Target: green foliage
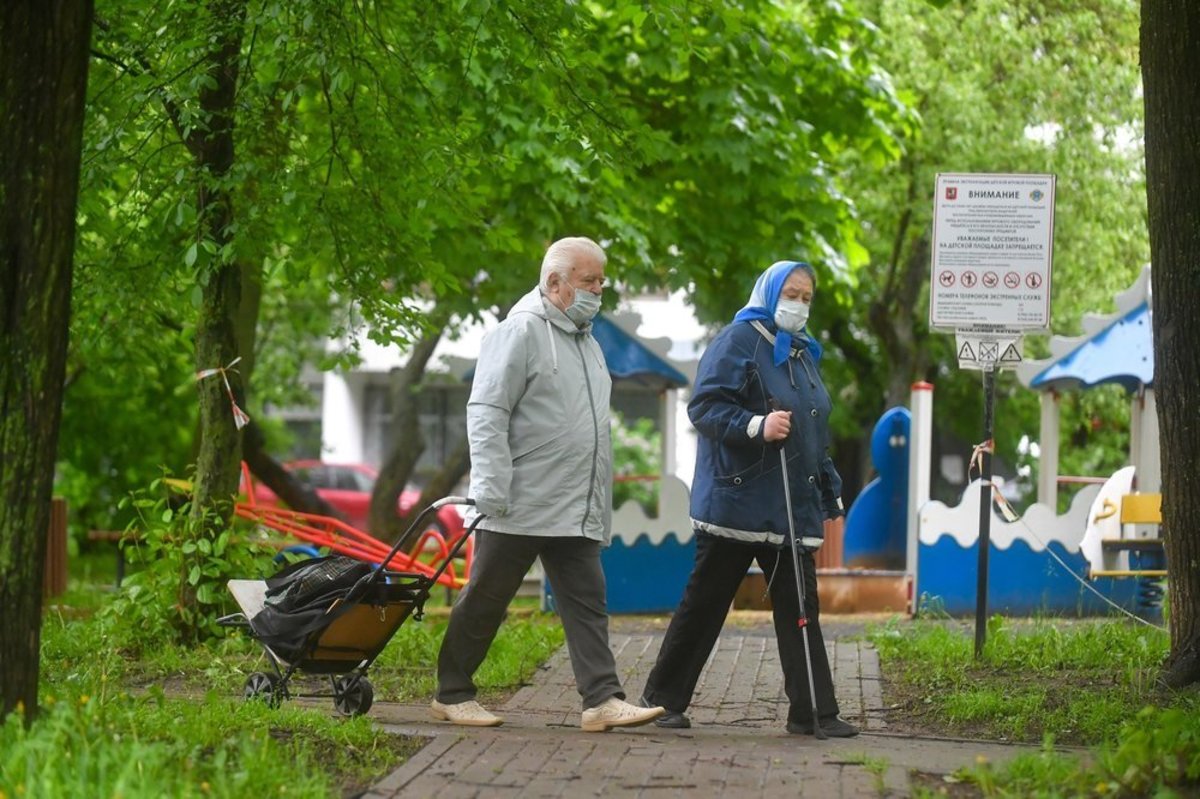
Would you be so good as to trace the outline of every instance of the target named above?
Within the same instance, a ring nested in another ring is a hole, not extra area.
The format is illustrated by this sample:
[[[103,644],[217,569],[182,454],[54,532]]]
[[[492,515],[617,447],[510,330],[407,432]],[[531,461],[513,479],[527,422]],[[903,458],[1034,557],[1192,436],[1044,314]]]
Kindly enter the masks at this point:
[[[201,699],[169,699],[155,685],[141,697],[101,684],[69,686],[59,685],[44,694],[42,717],[27,730],[16,713],[0,725],[0,795],[47,797],[109,796],[150,797],[339,796],[341,779],[362,782],[381,776],[383,769],[416,746],[374,727],[367,718],[344,720],[296,707],[271,710],[260,704],[239,702],[209,694]]]
[[[266,575],[272,552],[243,530],[225,529],[212,538],[205,517],[191,514],[186,500],[170,493],[167,479],[154,480],[147,491],[134,493],[125,503],[136,516],[126,530],[125,556],[135,571],[122,583],[121,594],[102,614],[131,634],[128,644],[148,648],[165,641],[195,642],[225,635],[215,619],[234,610],[225,585],[230,578],[250,578]]]
[[[856,275],[860,291],[832,302],[821,296],[814,308],[814,329],[826,331],[834,347],[824,366],[827,382],[839,392],[838,413],[849,417],[838,431],[863,430],[884,408],[883,401],[904,402],[913,379],[934,382],[938,423],[969,443],[979,439],[982,404],[979,373],[957,369],[953,337],[926,329],[933,186],[938,172],[1024,172],[1057,174],[1052,320],[1055,333],[1078,334],[1083,313],[1112,311],[1113,294],[1129,286],[1149,257],[1141,131],[1143,113],[1138,55],[1138,5],[1136,0],[984,0],[936,5],[925,0],[867,0],[859,6],[880,31],[874,51],[895,92],[920,117],[901,140],[902,158],[879,167],[849,151],[839,173],[855,206],[869,260]],[[996,438],[999,456],[1016,463],[1018,442],[1025,433],[1036,437],[1038,413],[1036,395],[1005,374],[997,385]],[[1121,461],[1127,447],[1122,434],[1092,437],[1081,463],[1064,447],[1061,472],[1094,475]],[[1096,409],[1106,429],[1121,430],[1127,413],[1107,403]],[[1092,417],[1069,406],[1064,413],[1064,435]],[[1035,337],[1027,340],[1026,357],[1046,357],[1046,344]]]
[[[228,663],[234,649],[242,644],[244,660],[250,652],[243,642],[221,641],[186,649],[164,641],[139,653],[124,646],[138,638],[140,619],[100,616],[70,621],[51,615],[43,625],[41,704],[44,714],[26,731],[17,714],[0,727],[0,795],[49,797],[100,796],[337,796],[343,782],[366,782],[380,776],[393,761],[412,751],[413,745],[373,727],[367,719],[340,720],[325,713],[288,706],[274,711],[261,705],[228,698],[228,693],[213,693],[211,680],[190,696],[165,693],[163,685],[178,678],[181,669],[195,669],[199,677],[221,669],[213,663]]]
[[[639,418],[630,426],[622,415],[614,412],[612,431],[614,467],[613,508],[619,508],[629,501],[637,502],[649,517],[656,518],[658,510],[658,481],[647,481],[627,478],[652,476],[657,478],[662,472],[662,435],[656,430],[652,419]]]
[[[235,163],[219,181],[204,167],[196,136],[212,126],[200,98],[212,86],[210,45],[217,22],[195,4],[117,3],[99,2],[84,154],[71,357],[83,376],[68,393],[61,473],[83,526],[112,528],[128,521],[111,512],[115,501],[163,465],[178,473],[192,457],[194,369],[218,366],[191,362],[202,290],[219,264],[235,264],[244,279],[237,325],[251,414],[300,401],[302,364],[332,365],[322,351],[326,334],[341,337],[366,323],[375,342],[409,341],[420,330],[448,330],[488,309],[506,309],[529,285],[548,239],[580,232],[605,241],[622,284],[686,287],[705,318],[726,318],[761,267],[785,255],[805,254],[844,272],[864,257],[834,162],[854,150],[876,165],[898,154],[890,129],[903,110],[871,55],[874,33],[853,11],[833,2],[797,7],[759,0],[688,7],[556,2],[430,4],[372,3],[352,9],[337,0],[247,4],[234,127]],[[230,194],[234,224],[214,233],[200,198],[214,188]]]
[[[89,321],[85,313],[72,316],[72,345],[59,440],[55,492],[67,499],[69,531],[77,543],[88,529],[121,529],[132,517],[116,512],[119,501],[163,469],[181,473],[188,459],[197,412],[190,352],[183,337],[143,317],[141,309],[127,307],[128,314],[108,307],[98,319]],[[77,307],[87,300],[87,289],[79,286],[90,279],[86,274],[76,280]],[[124,300],[111,298],[118,306]]]
[[[71,619],[55,613],[46,617],[42,635],[41,717],[27,730],[16,713],[0,724],[0,796],[74,797],[93,796],[157,797],[162,796],[270,796],[337,797],[383,776],[419,746],[420,742],[380,730],[369,718],[344,719],[331,717],[327,708],[305,708],[287,702],[277,710],[239,698],[247,673],[264,668],[262,648],[244,634],[184,646],[145,635],[145,618],[125,612],[118,601],[114,609],[89,618]],[[434,689],[436,656],[445,627],[445,615],[430,614],[424,622],[406,621],[373,666],[370,677],[380,700],[413,702],[427,698]],[[515,614],[503,626],[477,678],[483,693],[497,696],[518,689],[563,642],[563,630],[556,616]],[[300,676],[318,690],[329,688],[326,680]]]
[[[1110,743],[1103,745],[1095,756],[1084,760],[1055,751],[1051,739],[1038,754],[1022,754],[998,767],[985,763],[961,770],[954,775],[961,781],[973,783],[988,797],[1047,796],[1101,797],[1118,796],[1167,796],[1190,795],[1200,788],[1200,715],[1179,710],[1146,707],[1118,725]]]
[[[818,265],[819,273],[846,277],[865,260],[846,190],[832,165],[850,153],[877,166],[898,155],[892,129],[904,112],[874,58],[875,31],[846,6],[830,3],[795,5],[757,2],[638,10],[633,5],[595,14],[596,36],[584,62],[599,72],[640,124],[653,132],[644,162],[635,172],[614,170],[627,204],[614,242],[622,249],[637,245],[622,276],[634,283],[686,289],[702,320],[715,322],[729,319],[761,270],[782,257],[802,257]]]
[[[1200,715],[1177,709],[1162,709],[1144,708],[1136,718],[1124,727],[1120,744],[1101,758],[1101,766],[1119,787],[1130,794],[1144,794],[1164,786],[1186,786],[1200,789]]]

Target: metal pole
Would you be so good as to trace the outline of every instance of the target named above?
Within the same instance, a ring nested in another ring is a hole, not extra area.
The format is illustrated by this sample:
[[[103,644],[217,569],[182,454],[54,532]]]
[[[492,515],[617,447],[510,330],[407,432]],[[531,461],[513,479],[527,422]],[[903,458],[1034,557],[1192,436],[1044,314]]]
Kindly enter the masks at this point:
[[[987,599],[988,583],[988,562],[990,543],[990,529],[992,497],[992,455],[994,428],[995,379],[994,364],[983,364],[984,392],[984,448],[981,454],[980,516],[978,546],[977,587],[975,630],[975,660],[981,659],[986,640]]]

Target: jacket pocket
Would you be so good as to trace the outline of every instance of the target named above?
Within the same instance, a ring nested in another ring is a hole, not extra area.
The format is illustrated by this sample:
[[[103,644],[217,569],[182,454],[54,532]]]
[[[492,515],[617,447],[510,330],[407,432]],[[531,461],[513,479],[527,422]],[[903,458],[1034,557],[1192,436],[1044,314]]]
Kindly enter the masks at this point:
[[[752,463],[738,470],[727,474],[714,476],[714,482],[718,488],[733,488],[750,484],[760,479],[766,470],[763,458],[759,458]],[[741,464],[734,464],[735,467]]]

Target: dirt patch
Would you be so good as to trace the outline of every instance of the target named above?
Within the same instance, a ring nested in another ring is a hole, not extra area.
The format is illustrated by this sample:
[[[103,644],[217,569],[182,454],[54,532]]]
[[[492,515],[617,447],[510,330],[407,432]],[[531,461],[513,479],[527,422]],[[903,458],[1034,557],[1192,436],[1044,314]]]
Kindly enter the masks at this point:
[[[424,738],[396,735],[383,736],[378,747],[368,752],[349,748],[338,749],[313,745],[307,747],[323,771],[333,776],[340,796],[344,799],[360,796],[415,754],[429,741]],[[306,736],[303,731],[272,728],[269,735],[289,746],[300,745]]]
[[[989,724],[964,722],[956,723],[940,718],[936,713],[937,708],[926,687],[913,685],[900,680],[890,679],[885,674],[882,678],[882,691],[888,731],[919,737],[945,737],[984,740],[998,740]]]

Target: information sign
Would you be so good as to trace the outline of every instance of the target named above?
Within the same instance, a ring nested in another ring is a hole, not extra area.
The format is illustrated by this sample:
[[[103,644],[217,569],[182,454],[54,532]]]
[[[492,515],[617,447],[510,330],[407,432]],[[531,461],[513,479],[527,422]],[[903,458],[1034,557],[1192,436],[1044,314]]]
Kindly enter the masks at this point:
[[[1055,176],[1038,174],[966,174],[944,173],[937,175],[933,228],[930,307],[930,325],[934,328],[960,330],[977,326],[1019,331],[1048,330],[1050,323],[1050,297],[1053,235]]]

